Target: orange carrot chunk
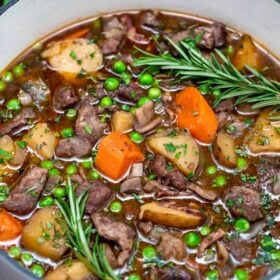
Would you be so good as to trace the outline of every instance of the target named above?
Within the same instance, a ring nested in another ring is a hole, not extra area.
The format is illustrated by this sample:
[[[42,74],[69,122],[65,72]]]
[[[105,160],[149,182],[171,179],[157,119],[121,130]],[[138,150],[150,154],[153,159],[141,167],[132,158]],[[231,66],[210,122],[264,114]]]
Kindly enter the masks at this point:
[[[197,139],[203,142],[207,143],[211,143],[214,139],[218,126],[218,122],[216,116],[214,112],[202,95],[196,88],[192,87],[187,87],[175,96],[175,100],[177,108],[177,126],[180,128],[188,128],[193,136]]]
[[[14,239],[20,235],[22,234],[23,227],[20,221],[12,216],[6,210],[2,209],[0,209],[0,241],[6,241]]]
[[[121,178],[127,171],[131,165],[137,162],[144,160],[144,155],[134,143],[125,135],[120,132],[116,131],[104,137],[100,143],[97,155],[95,161],[95,166],[105,175],[115,180]]]
[[[76,39],[84,37],[90,30],[89,28],[83,28],[85,29],[78,30],[70,34],[65,36],[64,39]]]

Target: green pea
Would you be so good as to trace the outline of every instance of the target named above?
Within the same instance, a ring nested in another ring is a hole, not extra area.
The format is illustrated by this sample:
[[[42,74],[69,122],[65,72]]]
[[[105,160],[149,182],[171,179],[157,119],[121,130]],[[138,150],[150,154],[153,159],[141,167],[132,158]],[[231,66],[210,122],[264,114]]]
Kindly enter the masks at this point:
[[[221,90],[219,89],[214,89],[213,91],[212,89],[212,94],[214,98],[216,98],[220,96],[221,94]]]
[[[88,161],[83,161],[82,164],[83,167],[87,169],[91,169],[92,167],[92,161],[90,160],[86,160]]]
[[[110,211],[114,213],[120,213],[122,210],[122,205],[119,201],[115,201],[111,203],[109,209],[110,207]]]
[[[113,101],[112,98],[108,97],[110,96],[106,96],[104,97],[100,100],[99,106],[100,105],[102,107],[109,107],[113,105]]]
[[[151,87],[148,91],[148,97],[153,100],[155,100],[159,98],[160,98],[161,94],[161,89],[157,87]]]
[[[1,193],[0,194],[0,203],[4,202],[7,198],[8,197],[7,194]]]
[[[50,206],[54,204],[54,199],[50,196],[46,196],[42,198],[39,202],[39,206],[42,208]]]
[[[89,179],[96,180],[100,178],[100,177],[99,173],[95,171],[91,171],[88,176]]]
[[[130,274],[127,279],[128,280],[141,280],[141,278],[138,274],[132,273],[134,274]]]
[[[21,104],[19,100],[17,99],[11,99],[7,102],[6,107],[10,110],[19,110],[21,108]]]
[[[19,258],[22,252],[21,248],[17,246],[13,246],[11,247],[10,247],[8,251],[8,255],[13,258]]]
[[[48,171],[50,172],[48,172],[50,176],[53,176],[61,174],[60,173],[60,171],[58,169],[54,168],[50,170]]]
[[[219,275],[217,270],[211,270],[207,272],[206,275],[206,280],[217,280],[219,279]]]
[[[145,96],[143,97],[142,97],[138,100],[137,105],[139,107],[141,107],[147,103],[151,101],[151,99],[149,97]]]
[[[214,180],[213,185],[215,187],[222,187],[226,185],[227,184],[227,180],[225,176],[221,175],[217,176]]]
[[[45,273],[45,271],[42,265],[38,264],[33,264],[30,269],[31,272],[36,276],[40,278],[42,278]]]
[[[125,85],[129,85],[131,81],[132,77],[132,76],[131,74],[127,72],[122,72],[120,77],[121,79],[125,84]]]
[[[144,248],[142,252],[142,256],[146,259],[150,260],[155,258],[156,256],[156,251],[154,247],[149,245],[150,246],[147,246]]]
[[[69,176],[70,175],[76,174],[78,170],[76,166],[74,165],[70,165],[66,168],[66,172]]]
[[[234,53],[234,49],[233,46],[228,46],[226,49],[226,51],[228,55],[232,55]]]
[[[65,188],[61,187],[55,187],[53,191],[53,195],[57,198],[62,198],[66,196],[66,192]]]
[[[267,235],[263,236],[263,237],[260,242],[260,244],[263,250],[268,251],[270,251],[274,249],[275,247],[275,243],[272,238],[273,237],[271,237]]]
[[[13,73],[9,71],[8,71],[4,72],[4,73],[2,77],[3,81],[8,82],[8,83],[13,81],[14,79]]]
[[[247,163],[246,159],[245,159],[241,157],[237,157],[236,166],[238,170],[244,170],[248,167],[248,163]]]
[[[208,94],[209,90],[210,90],[209,87],[210,86],[205,85],[201,85],[200,87],[199,85],[199,91],[202,92],[200,93],[204,95]]]
[[[184,241],[187,247],[194,248],[199,247],[197,246],[201,243],[201,239],[200,237],[197,233],[193,232],[189,232],[184,235]]]
[[[131,107],[129,111],[132,115],[135,115],[135,113],[137,109],[136,107]]]
[[[32,264],[33,260],[33,258],[31,254],[29,253],[23,253],[21,257],[21,259],[25,266],[30,266]]]
[[[121,107],[122,110],[125,111],[129,112],[130,110],[130,106],[126,104],[123,104]]]
[[[0,80],[0,91],[4,91],[5,90],[7,86],[5,82],[2,80]]]
[[[240,218],[236,220],[234,224],[234,227],[236,231],[241,232],[247,232],[250,228],[250,224],[247,219],[243,218]]]
[[[142,135],[139,133],[135,131],[134,131],[130,133],[129,136],[132,141],[136,143],[138,143],[142,142],[144,138],[143,135]]]
[[[242,269],[238,268],[240,269],[235,269],[234,274],[234,275],[236,279],[237,280],[248,280],[249,278],[249,274],[246,270]]]
[[[208,235],[211,231],[211,228],[207,226],[203,226],[202,228],[201,226],[200,233],[203,237],[204,236]]]
[[[119,86],[119,82],[117,78],[113,77],[110,77],[106,79],[104,83],[104,88],[109,91],[113,91],[117,89]]]
[[[206,168],[206,173],[209,175],[214,175],[217,171],[217,167],[215,165],[211,165]]]
[[[61,130],[61,136],[64,138],[69,138],[73,137],[74,133],[74,132],[73,128],[65,128]]]
[[[144,86],[151,86],[153,84],[154,80],[153,76],[147,73],[143,73],[143,75],[142,73],[138,79],[139,83]]]
[[[68,109],[66,113],[66,117],[70,119],[74,119],[75,118],[77,114],[77,110],[72,108],[70,109]]]
[[[19,64],[17,65],[13,68],[13,72],[16,77],[20,77],[24,75],[25,71],[23,64]]]
[[[41,167],[49,170],[53,168],[54,166],[53,162],[50,160],[43,160],[41,163]]]
[[[116,73],[120,73],[118,74],[125,72],[127,68],[125,63],[122,61],[118,61],[116,62],[115,62],[113,66],[113,69]]]

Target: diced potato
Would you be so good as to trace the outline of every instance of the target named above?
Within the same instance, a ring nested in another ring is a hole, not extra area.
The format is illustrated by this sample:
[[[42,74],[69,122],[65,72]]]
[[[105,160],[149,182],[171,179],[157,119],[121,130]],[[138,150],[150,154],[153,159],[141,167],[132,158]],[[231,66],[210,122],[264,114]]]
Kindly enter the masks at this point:
[[[126,132],[130,131],[133,127],[134,119],[131,113],[122,111],[116,111],[112,116],[111,123],[113,132],[114,131],[118,131],[126,133]]]
[[[239,70],[243,69],[245,65],[248,65],[257,70],[261,70],[262,69],[262,65],[257,49],[252,40],[250,36],[246,35],[244,35],[241,40],[236,47],[236,52],[233,57],[232,61],[236,68]]]
[[[175,134],[170,133],[170,131],[165,131],[153,135],[149,138],[147,142],[148,146],[152,151],[165,157],[175,165],[180,171],[186,175],[194,173],[198,165],[199,161],[199,149],[198,145],[189,133],[176,131]]]
[[[151,221],[157,224],[179,228],[183,229],[192,228],[201,225],[203,221],[203,217],[197,214],[186,213],[186,212],[168,207],[162,206],[155,202],[151,202],[143,205],[140,207],[140,211],[139,218],[146,221]]]
[[[44,257],[49,258],[55,261],[59,259],[67,250],[65,232],[63,221],[61,217],[60,211],[54,206],[43,208],[34,213],[24,226],[21,243],[23,247],[38,254],[39,255]]]
[[[35,125],[35,126],[24,138],[24,139],[27,143],[29,147],[41,157],[44,159],[49,159],[53,157],[57,143],[57,140],[54,133],[49,129],[47,124],[45,123],[39,123]]]
[[[15,150],[12,160],[9,161],[10,164],[14,166],[17,166],[23,164],[24,161],[28,152],[26,148],[23,149],[21,148],[16,144],[13,146],[15,146]]]
[[[101,67],[103,58],[102,59],[102,54],[98,46],[87,39],[81,38],[79,39],[68,39],[60,41],[53,42],[47,46],[47,49],[42,53],[42,57],[48,59],[50,64],[54,69],[62,74],[65,73],[72,74],[76,75],[81,72],[81,69],[87,73],[95,72]]]
[[[259,116],[254,125],[245,137],[245,141],[248,145],[249,150],[253,153],[258,154],[264,154],[271,153],[280,152],[280,122],[278,121],[269,120],[270,114],[270,110],[266,110]],[[277,113],[279,117],[280,113]]]
[[[15,152],[15,148],[13,139],[9,136],[7,135],[5,135],[0,138],[0,149],[1,149],[9,153],[13,154]]]
[[[80,280],[91,279],[91,273],[83,263],[75,260],[69,263],[63,264],[59,266],[54,270],[50,272],[45,276],[45,280]]]
[[[217,135],[216,141],[214,145],[214,153],[219,162],[224,166],[232,168],[236,166],[237,157],[235,151],[235,143],[234,139],[223,131],[220,131]]]

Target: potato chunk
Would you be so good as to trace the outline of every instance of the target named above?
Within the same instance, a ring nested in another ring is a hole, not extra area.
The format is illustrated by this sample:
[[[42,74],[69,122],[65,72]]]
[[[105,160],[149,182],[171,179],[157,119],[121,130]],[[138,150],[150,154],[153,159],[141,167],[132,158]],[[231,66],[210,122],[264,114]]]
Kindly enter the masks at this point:
[[[0,149],[4,150],[4,151],[12,154],[16,151],[15,150],[14,142],[10,136],[6,135],[5,135],[0,138]],[[0,156],[1,158],[1,154]]]
[[[118,131],[126,133],[126,132],[130,131],[133,127],[134,118],[133,118],[132,114],[127,112],[121,111],[116,111],[112,116],[111,123],[113,132],[114,131]]]
[[[235,67],[239,70],[243,69],[245,65],[251,66],[253,68],[257,70],[261,70],[262,66],[259,55],[257,49],[252,40],[250,36],[246,35],[244,35],[239,43],[238,43],[236,51],[232,60]]]
[[[155,202],[151,202],[143,205],[140,207],[140,211],[139,218],[142,220],[151,221],[157,224],[174,227],[183,229],[192,228],[200,225],[203,221],[203,217],[196,213],[189,213],[179,210],[161,205]]]
[[[63,220],[61,219],[60,212],[55,206],[50,206],[39,210],[32,215],[25,225],[23,231],[21,243],[27,249],[33,251],[39,255],[44,257],[49,258],[55,261],[59,259],[67,250],[66,242],[66,238],[64,232]]]
[[[82,38],[80,39],[68,39],[51,43],[48,45],[46,50],[42,53],[42,57],[48,59],[52,67],[57,71],[61,73],[77,74],[81,72],[81,68],[82,70],[88,73],[95,72],[101,67],[102,63],[102,54],[98,46],[87,39]]]
[[[60,265],[54,270],[50,272],[45,276],[45,280],[80,280],[91,279],[91,273],[82,262],[76,260],[69,263]]]
[[[38,123],[24,138],[30,148],[35,152],[42,158],[45,159],[49,159],[53,157],[57,143],[57,140],[54,133],[49,129],[47,124],[45,123]]]
[[[271,153],[280,152],[280,122],[278,121],[269,120],[270,115],[270,111],[266,110],[259,116],[251,130],[248,133],[245,138],[245,142],[248,143],[248,147],[251,152],[257,154],[266,154]],[[280,113],[277,114],[280,116]]]
[[[155,134],[150,137],[147,142],[148,146],[152,151],[165,157],[175,165],[180,171],[186,175],[194,173],[198,165],[199,161],[199,149],[197,144],[190,134],[186,132],[181,132],[173,130],[174,131],[166,131]]]
[[[219,162],[223,165],[227,167],[232,168],[236,166],[237,157],[235,151],[235,143],[233,138],[225,133],[224,131],[220,131],[217,136],[216,143],[215,141],[214,148],[214,153]]]

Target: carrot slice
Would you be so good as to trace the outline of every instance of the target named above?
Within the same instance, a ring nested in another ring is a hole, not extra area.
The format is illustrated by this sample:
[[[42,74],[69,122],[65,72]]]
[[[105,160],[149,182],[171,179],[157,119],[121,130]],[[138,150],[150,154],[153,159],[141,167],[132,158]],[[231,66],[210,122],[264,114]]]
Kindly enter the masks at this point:
[[[6,210],[2,209],[0,209],[0,241],[6,241],[11,240],[17,237],[22,234],[23,227],[20,221],[9,214]]]
[[[99,145],[98,152],[95,161],[95,166],[103,173],[107,176],[115,180],[121,178],[127,171],[130,166],[134,163],[144,160],[144,155],[139,149],[127,136],[120,132],[116,131],[103,138]]]
[[[218,123],[215,113],[201,94],[196,88],[192,87],[186,87],[184,90],[177,94],[175,100],[177,107],[177,124],[179,128],[188,128],[193,136],[199,140],[206,143],[211,143],[213,140],[217,131]]]
[[[64,39],[76,39],[84,37],[90,30],[90,28],[83,28],[85,29],[81,29],[70,34],[65,36]]]

